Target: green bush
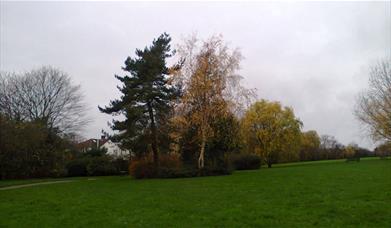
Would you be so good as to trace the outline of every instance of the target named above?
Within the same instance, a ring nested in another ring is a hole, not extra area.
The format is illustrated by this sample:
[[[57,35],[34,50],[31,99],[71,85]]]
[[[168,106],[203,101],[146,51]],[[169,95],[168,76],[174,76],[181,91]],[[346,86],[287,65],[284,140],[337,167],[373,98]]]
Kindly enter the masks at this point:
[[[251,154],[235,154],[237,155],[232,155],[230,159],[232,165],[235,170],[250,170],[259,169],[261,165],[261,159],[259,156]]]
[[[116,169],[121,173],[126,173],[127,175],[128,171],[129,161],[128,159],[118,158],[113,160],[113,163]]]
[[[226,175],[230,175],[232,172],[232,170],[227,168],[222,167],[216,168],[207,168],[199,169],[195,167],[174,168],[173,168],[164,167],[159,169],[159,172],[157,177],[162,178],[181,178],[194,177],[209,176]]]
[[[150,178],[180,178],[191,177],[206,176],[223,175],[227,175],[232,173],[232,169],[230,169],[228,163],[224,163],[224,165],[217,167],[212,166],[206,167],[200,170],[196,167],[190,166],[183,166],[180,160],[180,156],[170,155],[164,155],[160,157],[160,165],[158,170],[155,169],[152,158],[150,157],[138,160],[134,160],[130,163],[129,168],[129,174],[137,179]]]
[[[158,171],[155,171],[153,164],[154,163],[142,161],[137,161],[132,164],[130,170],[130,175],[137,179],[152,178],[184,178],[193,177],[208,176],[227,175],[231,174],[233,170],[226,168],[207,168],[199,169],[195,167],[183,167],[179,168],[175,167],[160,167]]]
[[[110,158],[106,156],[102,156],[100,157],[93,157],[89,158],[89,161],[86,168],[87,168],[87,172],[89,176],[97,176],[114,175],[119,174],[119,172],[116,168],[114,164],[110,159]]]
[[[153,163],[153,159],[151,156],[147,156],[144,158],[132,161],[129,165],[129,174],[137,179],[150,178],[164,177],[169,178],[167,177],[175,176],[182,168],[182,163],[180,159],[179,155],[171,154],[164,154],[159,156],[159,170],[156,170]]]
[[[106,155],[107,153],[107,149],[105,148],[92,148],[92,149],[86,152],[85,153],[86,156],[97,157],[101,157]]]
[[[221,166],[219,167],[206,167],[200,170],[198,176],[213,176],[224,175],[228,175],[232,174],[232,169],[230,167],[226,166]]]
[[[79,158],[75,160],[69,161],[66,167],[67,169],[67,175],[70,176],[95,176],[114,175],[119,174],[119,170],[111,159],[111,158],[107,156],[93,157],[88,156],[88,157]]]
[[[56,177],[64,175],[65,165],[67,158],[67,150],[69,146],[67,139],[58,136],[54,129],[49,129],[41,120],[29,121],[17,121],[9,119],[0,113],[0,179],[18,179],[33,178]]]
[[[88,159],[84,158],[80,158],[80,159],[73,160],[71,161],[66,165],[67,173],[68,176],[87,176],[87,169]]]

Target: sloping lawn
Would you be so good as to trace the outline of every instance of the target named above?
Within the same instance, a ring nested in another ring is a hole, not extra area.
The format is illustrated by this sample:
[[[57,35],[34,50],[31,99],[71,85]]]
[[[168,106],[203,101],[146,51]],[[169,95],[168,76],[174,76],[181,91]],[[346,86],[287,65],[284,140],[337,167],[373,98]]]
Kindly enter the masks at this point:
[[[62,183],[5,190],[0,190],[0,227],[83,227],[87,226],[104,227],[256,227],[264,226],[271,227],[306,227],[310,226],[333,227],[391,227],[391,160],[376,160],[346,163],[338,161],[334,162],[318,162],[278,166],[272,169],[262,168],[261,170],[236,172],[230,176],[209,177],[181,179],[134,180],[128,177],[98,177],[93,181],[86,178],[76,178],[74,182]]]

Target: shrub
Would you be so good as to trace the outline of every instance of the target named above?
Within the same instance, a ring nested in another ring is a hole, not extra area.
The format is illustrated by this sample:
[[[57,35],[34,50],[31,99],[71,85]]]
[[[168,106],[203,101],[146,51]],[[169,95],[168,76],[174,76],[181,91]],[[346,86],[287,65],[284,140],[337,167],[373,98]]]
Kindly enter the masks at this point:
[[[179,155],[173,154],[162,154],[159,158],[159,170],[155,170],[153,162],[153,158],[150,156],[140,159],[131,161],[129,165],[129,174],[137,179],[147,178],[164,177],[169,178],[167,177],[175,176],[182,168],[182,163],[180,159]]]
[[[132,161],[129,166],[129,174],[137,179],[150,178],[178,178],[193,177],[202,176],[223,175],[227,175],[232,173],[232,171],[229,167],[227,163],[220,167],[206,167],[200,171],[197,167],[189,166],[183,166],[179,156],[175,155],[161,155],[159,162],[159,170],[155,170],[152,158],[148,157],[141,159]]]
[[[174,178],[187,177],[191,177],[195,175],[193,171],[195,170],[180,168],[171,167],[173,168],[167,167],[161,167],[159,170],[158,177],[163,178]]]
[[[183,178],[192,177],[209,176],[226,175],[230,175],[232,172],[232,170],[224,167],[206,167],[200,170],[198,168],[194,167],[171,168],[164,167],[159,169],[159,172],[158,177],[163,178]]]
[[[110,158],[106,156],[101,156],[103,157],[92,157],[87,160],[89,160],[87,166],[87,172],[89,176],[95,176],[114,175],[119,173],[114,164],[110,159]]]
[[[151,159],[145,158],[144,159],[134,160],[130,162],[129,167],[129,174],[135,178],[137,179],[150,178],[156,177],[156,174],[153,162]]]
[[[116,167],[114,162],[107,156],[96,157],[92,157],[88,156],[88,157],[79,158],[68,162],[67,167],[66,165],[67,171],[67,175],[70,176],[95,176],[112,175],[119,174],[119,169],[117,168]]]
[[[67,166],[66,164],[67,174],[69,176],[87,176],[87,166],[88,160],[84,158],[80,158],[82,159],[71,160],[73,161],[68,162]]]
[[[121,158],[117,158],[113,160],[113,163],[116,168],[119,172],[123,174],[124,173],[126,173],[127,175],[128,171],[129,161],[130,160]]]
[[[178,169],[182,168],[182,163],[179,155],[175,154],[163,154],[165,155],[161,155],[159,159],[160,163],[159,163],[161,168],[169,168]]]
[[[200,170],[198,176],[213,176],[224,175],[228,175],[232,174],[232,169],[230,167],[226,166],[222,167],[205,167],[204,169]]]
[[[85,151],[85,155],[93,157],[101,157],[107,154],[107,149],[105,148],[92,148],[92,149],[86,152]]]
[[[261,159],[259,156],[252,154],[238,154],[231,156],[231,158],[230,158],[233,168],[237,170],[248,170],[259,169],[261,165]]]
[[[209,176],[224,175],[228,175],[232,173],[232,170],[225,168],[204,168],[200,170],[195,167],[183,167],[179,168],[175,167],[160,167],[158,172],[153,172],[154,168],[152,163],[144,163],[137,160],[137,165],[133,164],[131,169],[134,169],[134,171],[131,171],[131,175],[137,179],[148,178],[183,178],[192,177]]]
[[[46,124],[39,120],[33,121],[17,121],[9,119],[0,113],[0,179],[40,178],[47,177],[57,177],[63,175],[66,163],[66,159],[68,144],[67,140],[57,135],[55,131],[47,128]]]

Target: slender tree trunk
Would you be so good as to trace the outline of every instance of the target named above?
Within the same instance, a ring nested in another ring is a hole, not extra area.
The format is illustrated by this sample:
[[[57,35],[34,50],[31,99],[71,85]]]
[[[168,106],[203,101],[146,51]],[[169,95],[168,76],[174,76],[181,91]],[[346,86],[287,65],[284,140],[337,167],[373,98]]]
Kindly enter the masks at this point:
[[[198,168],[200,169],[204,168],[204,157],[205,153],[206,139],[206,135],[205,130],[202,130],[202,140],[201,144],[200,153],[198,161]]]
[[[159,153],[157,144],[158,144],[157,136],[157,132],[153,110],[151,104],[148,104],[148,110],[151,123],[152,142],[152,148],[154,165],[157,170],[158,170],[159,166]]]
[[[271,168],[272,167],[273,159],[271,154],[268,154],[266,160],[266,161],[268,168]]]

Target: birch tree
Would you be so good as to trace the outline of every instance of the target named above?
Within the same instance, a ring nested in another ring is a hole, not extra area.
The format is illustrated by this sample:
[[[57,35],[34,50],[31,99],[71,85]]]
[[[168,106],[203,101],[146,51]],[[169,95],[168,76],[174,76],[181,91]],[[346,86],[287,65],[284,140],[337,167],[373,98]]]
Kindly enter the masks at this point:
[[[178,50],[178,54],[182,58],[183,62],[181,70],[177,72],[176,83],[179,84],[183,92],[181,100],[176,108],[179,115],[176,119],[176,123],[182,123],[185,127],[190,125],[196,126],[199,145],[198,166],[201,170],[205,165],[205,149],[208,139],[212,138],[214,134],[214,130],[211,124],[216,118],[224,116],[231,112],[240,112],[240,110],[245,104],[246,98],[253,96],[253,91],[245,89],[240,83],[242,77],[237,73],[242,56],[238,49],[230,50],[220,36],[214,36],[203,42],[199,45],[197,38],[193,36],[192,38],[186,40]]]

